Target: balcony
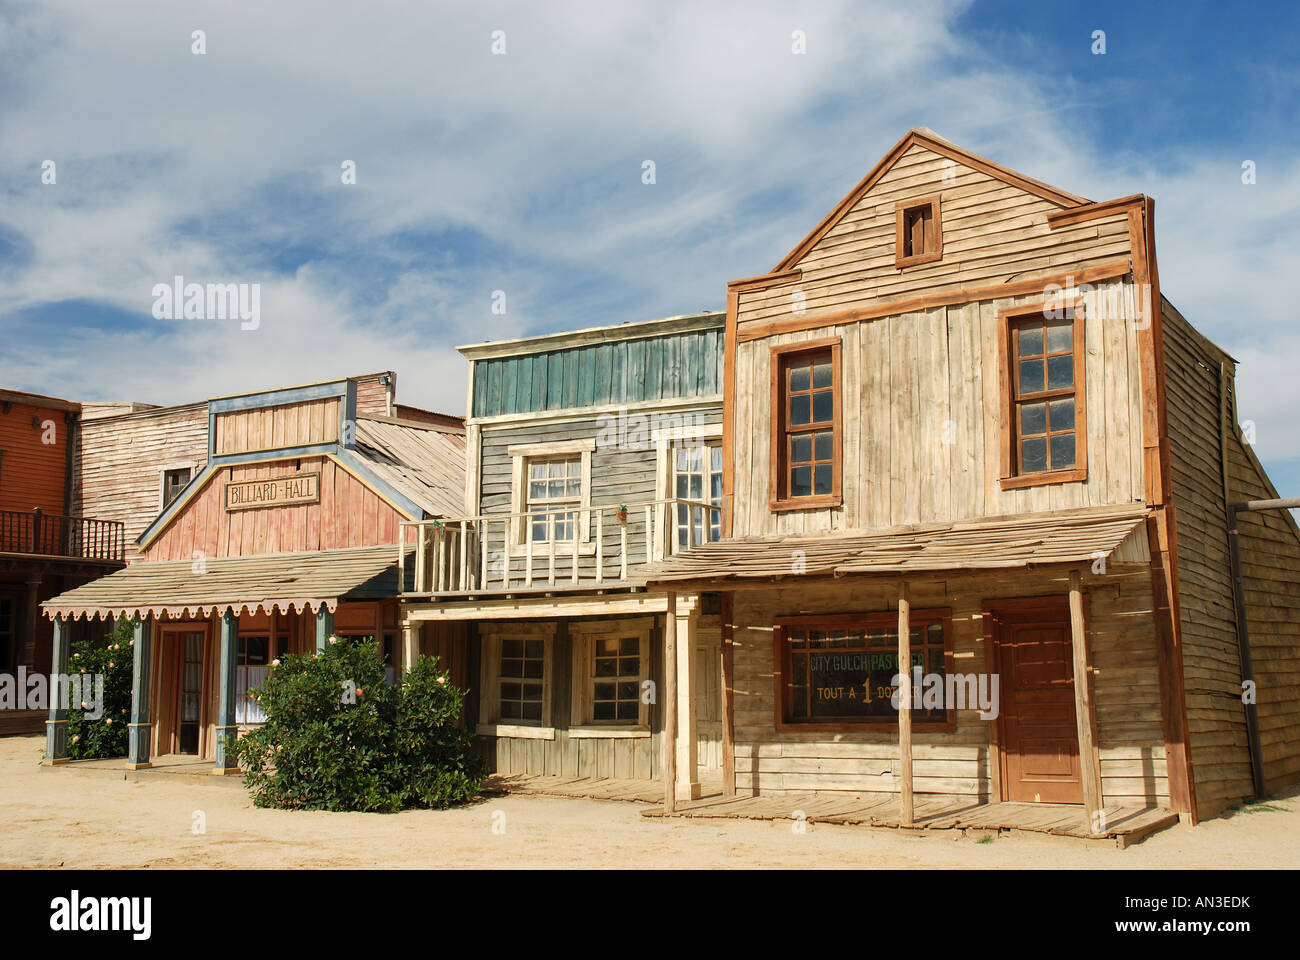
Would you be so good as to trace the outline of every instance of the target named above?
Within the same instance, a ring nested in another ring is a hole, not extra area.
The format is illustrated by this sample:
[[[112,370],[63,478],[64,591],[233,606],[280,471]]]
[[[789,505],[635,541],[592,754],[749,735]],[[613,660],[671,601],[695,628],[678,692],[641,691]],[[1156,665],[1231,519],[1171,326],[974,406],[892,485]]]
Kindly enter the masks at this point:
[[[124,522],[44,513],[39,509],[30,511],[0,510],[0,553],[99,562],[110,564],[123,564],[125,555]]]
[[[518,513],[485,515],[454,520],[407,521],[401,524],[398,558],[401,584],[413,584],[401,594],[406,599],[447,599],[502,594],[625,587],[642,566],[692,546],[718,539],[722,512],[717,505],[673,497],[630,505],[575,505]],[[407,573],[406,566],[413,565],[413,577]]]

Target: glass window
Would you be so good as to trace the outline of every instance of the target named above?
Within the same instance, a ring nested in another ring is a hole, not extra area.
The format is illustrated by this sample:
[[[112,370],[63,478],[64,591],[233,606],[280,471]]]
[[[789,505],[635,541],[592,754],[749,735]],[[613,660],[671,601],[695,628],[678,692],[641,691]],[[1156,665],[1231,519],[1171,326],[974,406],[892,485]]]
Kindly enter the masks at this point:
[[[718,444],[704,446],[677,448],[674,452],[674,497],[721,507],[722,481],[722,451]],[[706,541],[706,523],[708,523],[707,540],[711,542],[721,539],[721,511],[710,511],[706,522],[704,508],[678,504],[675,506],[677,547],[684,548]],[[695,539],[691,542],[692,518],[694,523]]]
[[[191,467],[164,471],[163,478],[163,507],[168,506],[181,492],[190,481],[192,473]]]
[[[598,722],[636,723],[639,719],[642,654],[640,636],[610,636],[593,637],[592,721]]]
[[[581,505],[582,487],[581,456],[571,456],[528,460],[528,475],[527,509],[530,514],[528,528],[531,539],[536,542],[548,542],[553,523],[556,541],[568,541],[574,538],[577,526],[577,512],[562,508]]]
[[[1013,319],[1010,328],[1013,356],[1013,446],[1017,474],[1049,473],[1078,467],[1076,448],[1077,358],[1075,354],[1075,320],[1072,309],[1064,317],[1056,318],[1040,314]]]
[[[545,643],[542,639],[505,637],[501,639],[500,662],[498,677],[500,700],[500,719],[504,722],[542,723],[543,716]]]
[[[836,397],[835,352],[828,348],[811,352],[790,354],[781,359],[781,394],[778,415],[783,435],[779,447],[784,461],[779,465],[781,490],[779,500],[833,495],[836,491],[835,460]]]

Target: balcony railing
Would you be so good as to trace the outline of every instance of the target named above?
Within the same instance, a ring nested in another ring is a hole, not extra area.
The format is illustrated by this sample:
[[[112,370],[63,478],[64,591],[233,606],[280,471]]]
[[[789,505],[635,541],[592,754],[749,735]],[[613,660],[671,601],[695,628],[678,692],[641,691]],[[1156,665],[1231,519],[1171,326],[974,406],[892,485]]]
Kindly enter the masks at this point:
[[[125,539],[123,522],[43,513],[39,508],[28,512],[0,510],[0,553],[26,554],[124,563]]]
[[[402,594],[407,597],[508,592],[528,588],[577,588],[618,585],[640,566],[698,544],[718,539],[721,511],[715,504],[685,499],[662,499],[632,505],[568,506],[534,509],[524,513],[494,514],[451,520],[405,521],[401,525],[398,559],[401,584],[407,584],[407,564],[413,565],[412,588]]]

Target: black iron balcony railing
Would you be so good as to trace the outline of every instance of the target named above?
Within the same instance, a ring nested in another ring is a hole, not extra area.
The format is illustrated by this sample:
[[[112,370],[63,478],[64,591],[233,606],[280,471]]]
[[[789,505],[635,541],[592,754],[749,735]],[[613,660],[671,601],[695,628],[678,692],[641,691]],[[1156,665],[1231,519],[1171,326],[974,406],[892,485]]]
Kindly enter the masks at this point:
[[[125,538],[123,522],[43,513],[39,508],[31,511],[0,510],[0,553],[27,554],[115,562],[124,562]]]

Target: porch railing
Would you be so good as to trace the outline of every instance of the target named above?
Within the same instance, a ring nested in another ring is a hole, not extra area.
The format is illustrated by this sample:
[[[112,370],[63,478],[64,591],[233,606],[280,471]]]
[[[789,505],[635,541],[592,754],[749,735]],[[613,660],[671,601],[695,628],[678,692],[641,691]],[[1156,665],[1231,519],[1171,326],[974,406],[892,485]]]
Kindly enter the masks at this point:
[[[446,520],[403,521],[401,525],[398,561],[404,596],[467,593],[507,592],[513,589],[552,586],[582,587],[617,584],[639,567],[695,545],[716,540],[722,512],[717,505],[689,499],[669,498],[628,505],[571,505]]]
[[[31,511],[0,510],[0,552],[52,556],[103,561],[124,562],[125,539],[123,522],[43,513],[39,508]]]

